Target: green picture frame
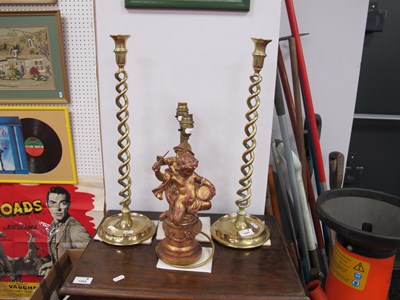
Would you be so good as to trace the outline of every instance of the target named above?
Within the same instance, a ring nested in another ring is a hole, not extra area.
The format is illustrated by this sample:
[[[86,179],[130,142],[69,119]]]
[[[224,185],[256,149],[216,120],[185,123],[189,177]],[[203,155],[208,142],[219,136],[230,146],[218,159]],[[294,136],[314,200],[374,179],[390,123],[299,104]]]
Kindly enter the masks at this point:
[[[47,11],[0,11],[0,103],[5,104],[52,104],[69,103],[70,101],[62,38],[60,10],[49,10]]]
[[[149,8],[160,9],[164,8],[175,9],[193,9],[216,10],[243,11],[249,11],[250,7],[250,0],[125,0],[125,8]]]
[[[53,4],[57,3],[57,0],[2,0],[0,3],[0,5],[17,4],[30,4],[34,5],[41,4]]]

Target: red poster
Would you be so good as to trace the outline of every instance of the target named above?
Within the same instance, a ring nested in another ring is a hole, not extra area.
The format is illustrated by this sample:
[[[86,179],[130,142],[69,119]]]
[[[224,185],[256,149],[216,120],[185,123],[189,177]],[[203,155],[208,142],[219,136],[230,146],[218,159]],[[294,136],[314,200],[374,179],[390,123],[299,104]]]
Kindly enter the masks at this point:
[[[43,278],[56,259],[68,248],[84,248],[94,234],[97,222],[89,213],[95,209],[95,194],[80,191],[76,185],[69,185],[43,184],[37,185],[0,184],[0,271],[1,281],[0,298],[11,297],[27,297]]]

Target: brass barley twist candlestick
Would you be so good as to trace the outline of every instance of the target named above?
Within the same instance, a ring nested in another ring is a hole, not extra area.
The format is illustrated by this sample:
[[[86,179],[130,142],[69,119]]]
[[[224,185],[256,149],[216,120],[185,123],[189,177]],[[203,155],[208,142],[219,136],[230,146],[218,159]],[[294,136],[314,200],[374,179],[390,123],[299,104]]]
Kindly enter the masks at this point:
[[[128,123],[129,113],[128,108],[129,102],[126,93],[128,88],[127,81],[128,75],[124,68],[126,61],[126,40],[131,36],[127,35],[111,35],[115,43],[115,54],[118,67],[115,77],[118,81],[116,88],[118,95],[115,102],[119,109],[116,115],[119,122],[118,127],[118,131],[121,136],[118,140],[119,151],[118,159],[122,162],[118,169],[121,176],[117,182],[123,187],[119,194],[124,199],[119,203],[122,207],[121,213],[108,218],[99,226],[98,235],[103,241],[113,245],[121,245],[121,246],[138,244],[148,239],[154,235],[156,227],[154,223],[145,216],[141,214],[131,212],[129,208],[131,201],[130,157],[129,146],[130,148],[129,128]]]
[[[262,221],[255,217],[246,214],[246,208],[250,206],[251,202],[251,189],[252,181],[251,177],[253,173],[254,151],[256,144],[255,136],[257,132],[256,122],[258,118],[257,110],[260,103],[259,98],[261,77],[260,73],[266,56],[265,49],[270,40],[256,38],[252,38],[255,45],[255,50],[253,53],[253,65],[254,73],[249,77],[252,83],[249,88],[250,95],[247,100],[247,105],[250,109],[246,114],[246,118],[248,122],[245,126],[246,137],[243,141],[243,144],[246,149],[242,156],[244,164],[240,167],[243,177],[239,181],[241,188],[236,192],[241,198],[235,202],[239,209],[237,213],[226,215],[212,225],[211,232],[214,239],[223,244],[235,248],[252,248],[263,245],[269,239],[270,233],[269,229]]]

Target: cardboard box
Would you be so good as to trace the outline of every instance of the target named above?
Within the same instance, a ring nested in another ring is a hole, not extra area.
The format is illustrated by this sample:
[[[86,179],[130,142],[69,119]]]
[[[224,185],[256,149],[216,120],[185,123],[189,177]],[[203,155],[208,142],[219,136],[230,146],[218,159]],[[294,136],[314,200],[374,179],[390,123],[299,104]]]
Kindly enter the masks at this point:
[[[56,300],[60,299],[58,294],[61,287],[76,264],[80,257],[83,252],[83,249],[72,249],[66,251],[57,261],[43,279],[33,292],[29,300]]]

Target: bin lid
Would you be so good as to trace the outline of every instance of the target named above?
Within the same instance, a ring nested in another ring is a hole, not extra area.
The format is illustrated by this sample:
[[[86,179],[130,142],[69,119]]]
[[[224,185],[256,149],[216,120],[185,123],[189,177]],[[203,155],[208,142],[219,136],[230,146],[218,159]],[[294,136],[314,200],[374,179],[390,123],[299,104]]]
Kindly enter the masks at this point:
[[[322,222],[352,243],[376,250],[397,250],[400,240],[400,198],[396,196],[381,192],[367,189],[351,188],[342,188],[327,191],[323,193],[318,197],[316,205],[316,210]]]

